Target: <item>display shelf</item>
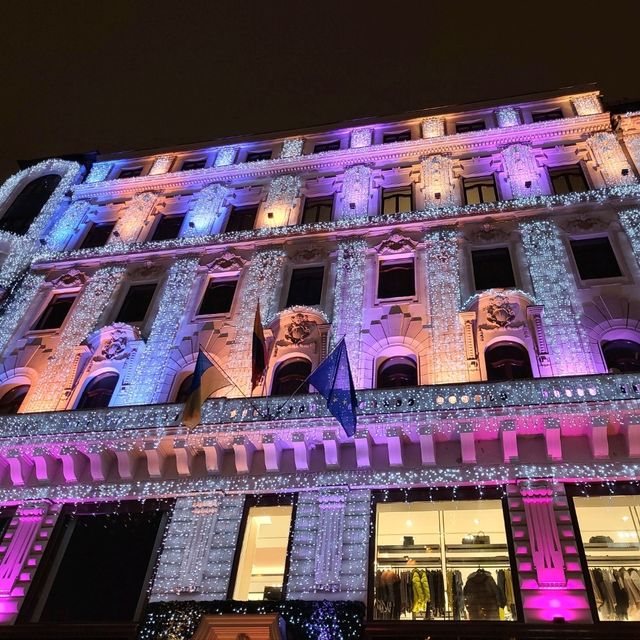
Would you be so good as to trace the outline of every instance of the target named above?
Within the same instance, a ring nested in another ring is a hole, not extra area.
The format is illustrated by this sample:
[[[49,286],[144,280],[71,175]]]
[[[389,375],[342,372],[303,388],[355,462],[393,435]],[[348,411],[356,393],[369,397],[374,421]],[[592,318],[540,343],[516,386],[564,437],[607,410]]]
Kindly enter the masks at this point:
[[[497,543],[495,544],[449,544],[445,546],[445,551],[448,553],[466,553],[470,551],[507,551],[507,545]]]

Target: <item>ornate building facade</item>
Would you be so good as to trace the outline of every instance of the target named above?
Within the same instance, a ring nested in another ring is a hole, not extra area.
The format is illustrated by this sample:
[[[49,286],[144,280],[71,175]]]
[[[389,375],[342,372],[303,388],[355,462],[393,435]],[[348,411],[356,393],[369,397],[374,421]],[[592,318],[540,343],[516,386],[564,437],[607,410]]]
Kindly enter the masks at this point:
[[[483,628],[488,637],[550,637],[549,625],[573,627],[586,637],[637,637],[640,610],[640,113],[607,114],[594,87],[584,87],[454,110],[436,109],[383,120],[145,154],[102,157],[88,169],[72,161],[46,160],[15,174],[0,189],[0,284],[4,292],[0,322],[0,637],[55,637],[56,628],[83,629],[85,637],[190,638],[203,611],[279,611],[298,638],[436,638]],[[358,398],[358,429],[349,439],[304,379],[345,336]],[[234,382],[203,405],[202,424],[190,432],[180,422],[199,347],[206,351]],[[269,351],[265,381],[251,389],[251,345],[255,308],[259,302]]]

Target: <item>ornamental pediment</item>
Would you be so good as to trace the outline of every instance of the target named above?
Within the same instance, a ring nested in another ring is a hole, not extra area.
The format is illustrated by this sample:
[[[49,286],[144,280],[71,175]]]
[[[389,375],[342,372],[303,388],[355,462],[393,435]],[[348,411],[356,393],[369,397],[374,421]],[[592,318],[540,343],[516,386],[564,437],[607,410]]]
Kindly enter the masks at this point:
[[[414,251],[418,243],[412,240],[412,239],[397,233],[393,233],[385,240],[376,246],[378,254],[385,255],[385,254],[402,253],[410,253]]]

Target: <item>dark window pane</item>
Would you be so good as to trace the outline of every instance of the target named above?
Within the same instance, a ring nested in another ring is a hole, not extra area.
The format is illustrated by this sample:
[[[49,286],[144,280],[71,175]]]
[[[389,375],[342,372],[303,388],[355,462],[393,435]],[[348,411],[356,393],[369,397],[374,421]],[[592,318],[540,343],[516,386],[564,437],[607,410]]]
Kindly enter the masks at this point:
[[[602,343],[602,350],[609,373],[636,373],[640,372],[640,344],[627,340],[615,340]]]
[[[173,239],[177,238],[180,232],[184,219],[184,214],[178,215],[162,215],[155,229],[151,241],[159,241]]]
[[[264,150],[266,151],[249,152],[246,157],[246,162],[251,162],[263,160],[267,160],[271,159],[272,154],[272,150]]]
[[[161,511],[148,510],[142,513],[132,513],[65,515],[59,525],[70,535],[39,621],[52,623],[67,622],[89,622],[96,623],[133,621],[142,592],[149,586],[145,583],[163,515]]]
[[[336,151],[340,149],[340,141],[338,140],[329,142],[316,144],[314,147],[314,153],[318,153],[332,151]]]
[[[206,163],[206,158],[202,159],[184,161],[181,167],[181,171],[197,170],[205,167]]]
[[[412,296],[415,294],[415,286],[414,265],[413,261],[406,263],[381,262],[379,268],[378,293],[378,298],[383,299]]]
[[[394,357],[386,359],[378,368],[377,388],[396,388],[417,386],[418,382],[417,373],[417,369],[415,361],[408,357]]]
[[[226,313],[230,311],[236,289],[237,281],[227,282],[218,282],[214,280],[210,280],[198,311],[198,315],[204,315]]]
[[[497,190],[495,184],[494,175],[471,178],[463,178],[463,188],[466,205],[494,202],[498,201]]]
[[[324,271],[324,267],[311,267],[313,268],[297,269],[293,269],[287,300],[287,307],[298,305],[316,305],[320,303],[321,299]]]
[[[532,122],[541,122],[545,121],[561,119],[564,117],[561,109],[556,109],[552,110],[532,113]]]
[[[614,253],[608,238],[606,237],[592,238],[571,241],[571,247],[581,280],[603,278],[618,277],[622,275]]]
[[[279,366],[274,376],[274,380],[272,386],[272,395],[276,395],[289,396],[293,394],[304,394],[309,392],[309,384],[304,382],[311,372],[311,364],[308,360],[298,358],[287,361]]]
[[[256,206],[249,207],[234,207],[231,211],[226,225],[225,232],[229,232],[251,230],[254,228],[255,220],[257,215],[258,207]]]
[[[49,303],[33,328],[33,330],[48,330],[60,328],[69,312],[76,298],[75,294],[67,296],[60,295],[54,297]]]
[[[145,318],[148,309],[153,297],[156,287],[156,283],[135,285],[130,287],[125,297],[119,312],[114,322],[132,323],[142,322]]]
[[[493,381],[503,381],[519,379],[532,378],[531,364],[527,350],[520,344],[509,342],[501,342],[487,348],[485,352],[485,360],[487,371],[488,380]]]
[[[411,139],[411,134],[410,130],[406,130],[398,133],[383,134],[383,144],[407,141]]]
[[[181,383],[176,395],[174,402],[177,403],[184,403],[187,399],[191,392],[191,387],[194,377],[194,373],[187,375]]]
[[[330,221],[333,208],[333,196],[328,197],[321,197],[311,198],[309,197],[305,199],[302,220],[302,224],[309,224]]]
[[[0,400],[0,415],[9,415],[16,414],[21,406],[30,388],[30,385],[26,384],[16,386],[10,389],[4,394]]]
[[[137,177],[142,174],[142,167],[133,168],[125,169],[121,170],[118,175],[118,179],[123,179]]]
[[[108,407],[116,386],[119,377],[117,373],[113,372],[99,374],[89,382],[83,391],[76,405],[75,409],[84,409],[103,408]]]
[[[516,286],[510,256],[509,248],[498,248],[472,251],[472,258],[475,287],[478,291],[494,288],[507,288]]]
[[[24,235],[37,215],[53,193],[60,182],[62,176],[51,174],[34,179],[25,186],[5,212],[0,220],[0,229],[20,235]]]
[[[114,228],[115,224],[116,223],[111,222],[107,223],[92,223],[79,248],[82,249],[95,248],[105,246]]]
[[[570,166],[560,167],[549,169],[549,174],[552,184],[554,193],[558,195],[574,192],[581,192],[590,190],[580,165],[572,165]]]
[[[469,122],[456,124],[456,133],[463,133],[477,131],[486,130],[486,125],[484,120],[479,120],[477,121]]]
[[[406,187],[387,189],[383,189],[382,194],[382,214],[392,214],[412,211],[413,207],[412,196],[412,189],[410,185]]]

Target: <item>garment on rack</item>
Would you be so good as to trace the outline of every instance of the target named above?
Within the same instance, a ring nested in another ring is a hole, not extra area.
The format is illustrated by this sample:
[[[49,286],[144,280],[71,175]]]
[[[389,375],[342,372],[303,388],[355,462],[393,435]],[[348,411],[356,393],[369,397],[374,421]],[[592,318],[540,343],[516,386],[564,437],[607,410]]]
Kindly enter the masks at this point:
[[[468,576],[463,590],[466,606],[470,620],[499,620],[499,607],[498,603],[499,595],[497,584],[491,574],[483,569],[479,569]]]
[[[504,569],[505,581],[505,588],[506,604],[508,609],[510,610],[512,619],[515,620],[517,619],[517,615],[515,601],[515,594],[513,585],[513,581],[511,569]]]
[[[413,569],[411,577],[413,588],[413,606],[412,610],[414,613],[421,612],[426,612],[427,606],[431,599],[431,594],[427,571],[423,569]]]
[[[640,620],[640,574],[637,569],[621,567],[620,569],[602,568],[590,568],[589,572],[592,584],[597,609],[601,620]]]

